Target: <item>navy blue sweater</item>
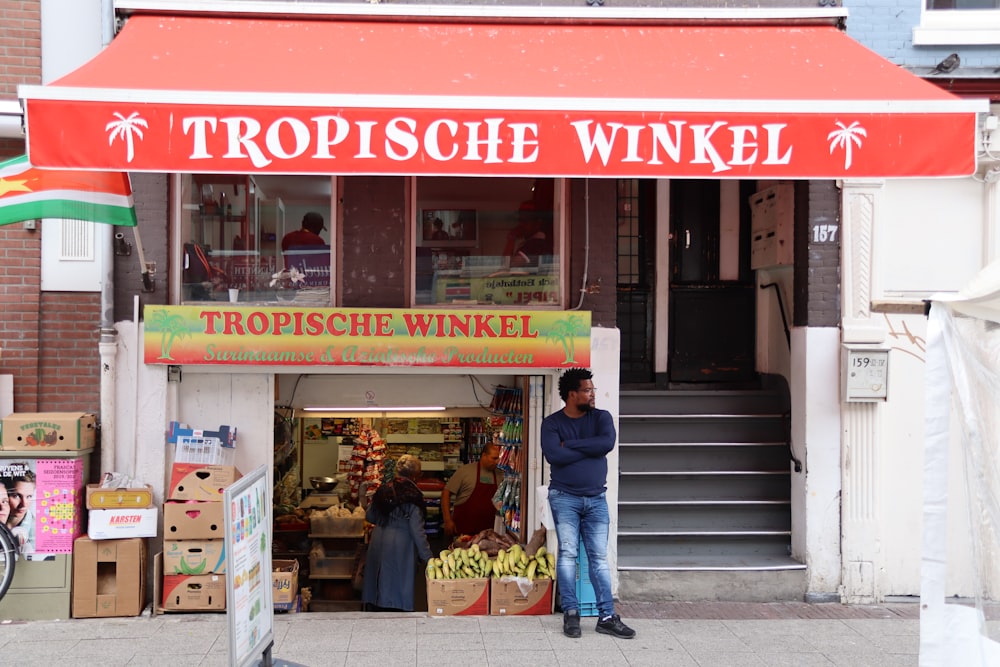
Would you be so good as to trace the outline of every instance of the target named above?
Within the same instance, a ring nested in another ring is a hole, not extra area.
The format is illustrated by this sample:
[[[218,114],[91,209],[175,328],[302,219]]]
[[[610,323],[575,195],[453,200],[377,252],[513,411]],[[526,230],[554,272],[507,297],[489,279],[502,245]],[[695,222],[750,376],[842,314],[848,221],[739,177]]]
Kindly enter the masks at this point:
[[[541,445],[543,454],[551,467],[550,488],[555,489],[579,496],[595,496],[605,491],[608,467],[606,456],[615,447],[616,433],[612,416],[607,410],[594,409],[577,418],[570,418],[562,409],[544,418],[541,427]]]

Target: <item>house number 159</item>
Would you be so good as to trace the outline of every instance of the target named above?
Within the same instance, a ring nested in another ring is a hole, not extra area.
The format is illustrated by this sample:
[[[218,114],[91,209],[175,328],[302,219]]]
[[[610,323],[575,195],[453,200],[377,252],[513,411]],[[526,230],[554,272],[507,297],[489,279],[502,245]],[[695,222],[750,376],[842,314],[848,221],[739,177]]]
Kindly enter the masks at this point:
[[[813,229],[813,243],[831,243],[836,242],[839,225],[828,224],[826,225],[816,225]]]

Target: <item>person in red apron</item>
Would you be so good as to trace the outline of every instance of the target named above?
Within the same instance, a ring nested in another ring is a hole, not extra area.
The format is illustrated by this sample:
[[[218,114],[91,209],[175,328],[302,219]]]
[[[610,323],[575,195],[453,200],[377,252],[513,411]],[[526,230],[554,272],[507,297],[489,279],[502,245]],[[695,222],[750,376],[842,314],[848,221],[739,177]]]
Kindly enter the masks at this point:
[[[503,474],[496,469],[500,454],[499,449],[495,444],[488,444],[484,448],[478,462],[469,463],[459,468],[451,477],[442,492],[441,507],[445,531],[449,535],[474,535],[484,530],[493,528],[497,509],[493,504],[493,498]],[[454,509],[450,506],[454,501]]]

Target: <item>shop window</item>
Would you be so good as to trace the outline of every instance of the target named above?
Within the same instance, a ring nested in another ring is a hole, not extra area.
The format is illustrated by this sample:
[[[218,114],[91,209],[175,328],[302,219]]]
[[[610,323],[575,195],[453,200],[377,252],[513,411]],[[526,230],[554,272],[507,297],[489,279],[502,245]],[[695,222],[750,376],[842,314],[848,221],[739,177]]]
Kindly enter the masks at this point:
[[[504,178],[426,177],[416,179],[414,304],[419,305],[531,306],[560,306],[563,297],[560,276],[560,241],[562,237],[562,212],[558,204],[555,179]]]
[[[1000,44],[1000,0],[925,0],[921,16],[920,25],[913,29],[913,44],[918,45],[951,45]]]
[[[180,183],[182,206],[180,222],[181,238],[182,302],[224,301],[260,304],[292,302],[296,305],[321,306],[330,305],[331,252],[329,241],[329,178],[318,179],[318,183],[328,189],[314,202],[286,203],[282,196],[282,179],[270,178],[267,192],[252,175],[196,175],[181,175]],[[289,184],[301,189],[302,179],[286,179]],[[316,234],[304,233],[301,229],[314,225]],[[315,225],[307,224],[307,220],[316,220]]]

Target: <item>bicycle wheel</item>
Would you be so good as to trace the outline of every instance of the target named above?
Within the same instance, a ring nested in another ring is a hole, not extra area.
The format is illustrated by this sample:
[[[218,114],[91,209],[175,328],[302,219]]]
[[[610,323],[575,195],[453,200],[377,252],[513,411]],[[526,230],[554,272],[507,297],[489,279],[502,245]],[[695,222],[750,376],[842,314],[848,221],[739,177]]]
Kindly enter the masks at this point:
[[[17,548],[15,539],[7,527],[0,522],[0,601],[5,596],[11,585],[14,576],[16,561]]]

